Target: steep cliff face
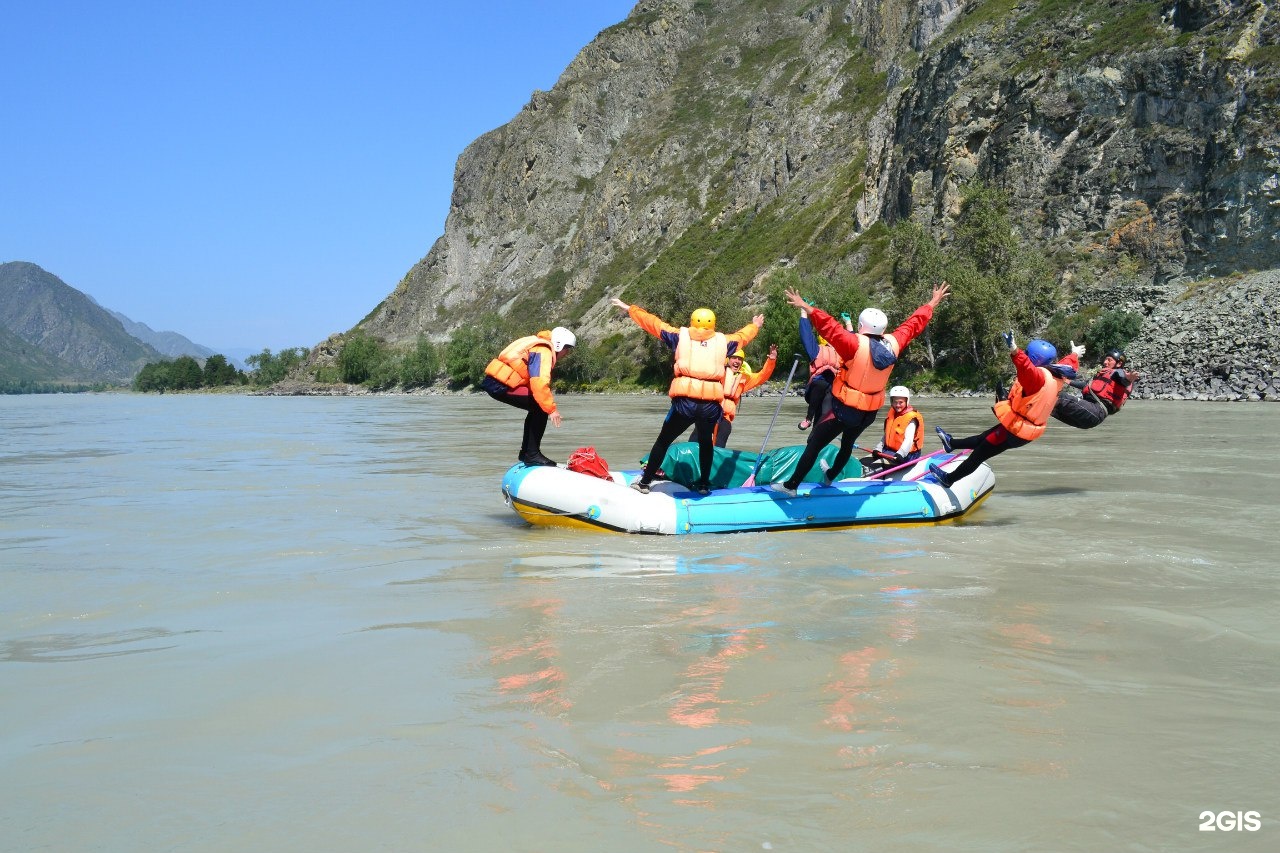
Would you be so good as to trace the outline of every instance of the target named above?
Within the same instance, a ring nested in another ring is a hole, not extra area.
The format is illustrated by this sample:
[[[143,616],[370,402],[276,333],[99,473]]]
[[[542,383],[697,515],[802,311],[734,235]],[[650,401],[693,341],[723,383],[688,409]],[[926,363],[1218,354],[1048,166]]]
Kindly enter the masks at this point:
[[[590,333],[620,328],[605,299],[641,281],[660,305],[664,286],[687,299],[731,289],[743,307],[759,303],[761,279],[780,264],[818,273],[864,268],[867,241],[876,224],[914,217],[945,239],[966,183],[979,179],[1007,191],[1023,226],[1054,255],[1071,298],[1096,303],[1129,301],[1153,312],[1168,282],[1280,265],[1280,13],[1258,0],[1075,0],[856,0],[841,3],[747,0],[643,0],[625,21],[603,32],[576,58],[550,92],[537,92],[513,121],[477,140],[460,156],[445,234],[360,326],[396,344],[427,334],[438,341],[485,310],[570,323]]]

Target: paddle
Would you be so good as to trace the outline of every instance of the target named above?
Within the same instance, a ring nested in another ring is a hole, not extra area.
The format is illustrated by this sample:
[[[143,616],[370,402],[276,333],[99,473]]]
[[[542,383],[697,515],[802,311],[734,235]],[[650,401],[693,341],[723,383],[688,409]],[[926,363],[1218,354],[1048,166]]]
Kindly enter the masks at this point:
[[[875,479],[880,478],[888,474],[916,464],[921,461],[946,453],[947,451],[940,449],[908,461],[893,467],[891,467],[868,476],[866,479]]]
[[[796,370],[803,356],[799,353],[795,353],[792,367],[789,373],[784,390],[780,396],[772,419],[768,428],[751,475],[744,482],[742,487],[751,487],[755,485],[755,479],[763,460],[763,455],[767,446],[772,430],[789,389]]]

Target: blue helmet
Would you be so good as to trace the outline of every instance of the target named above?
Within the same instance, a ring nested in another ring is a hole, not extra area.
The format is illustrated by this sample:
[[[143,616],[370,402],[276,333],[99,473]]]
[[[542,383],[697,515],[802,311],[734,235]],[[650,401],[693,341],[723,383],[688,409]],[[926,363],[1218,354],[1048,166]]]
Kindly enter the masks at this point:
[[[1057,359],[1057,350],[1050,342],[1040,339],[1032,339],[1027,345],[1025,351],[1032,363],[1038,367],[1044,367]]]

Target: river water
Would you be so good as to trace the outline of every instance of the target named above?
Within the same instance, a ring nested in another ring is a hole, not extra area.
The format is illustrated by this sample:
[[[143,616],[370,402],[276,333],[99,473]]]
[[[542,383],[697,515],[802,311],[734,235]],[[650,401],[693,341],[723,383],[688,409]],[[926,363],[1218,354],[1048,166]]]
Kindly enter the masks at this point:
[[[997,490],[970,519],[947,526],[661,538],[529,528],[503,505],[498,481],[518,449],[521,413],[480,397],[294,397],[83,395],[0,397],[0,851],[1029,851],[1271,851],[1280,846],[1280,597],[1277,590],[1280,407],[1139,401],[1093,432],[1054,424],[1044,439],[993,460]],[[576,445],[593,444],[614,468],[633,468],[658,431],[663,398],[567,396],[543,450],[562,461]],[[965,435],[991,424],[988,400],[919,399],[926,421]],[[733,435],[734,447],[758,449],[777,399],[748,399]],[[769,444],[798,443],[803,402],[788,399]]]

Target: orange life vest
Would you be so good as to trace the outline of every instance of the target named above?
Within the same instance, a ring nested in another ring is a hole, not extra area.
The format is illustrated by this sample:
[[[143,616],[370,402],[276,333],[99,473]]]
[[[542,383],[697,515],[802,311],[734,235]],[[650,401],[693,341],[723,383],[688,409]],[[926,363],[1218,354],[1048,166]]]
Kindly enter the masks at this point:
[[[920,452],[923,446],[923,418],[919,412],[911,408],[907,408],[900,416],[896,416],[895,411],[891,409],[886,416],[884,424],[884,438],[883,442],[885,449],[896,452],[900,450],[908,425],[914,422],[916,426],[911,448],[901,451],[905,454]]]
[[[512,389],[529,385],[528,352],[536,346],[544,346],[552,360],[553,367],[556,360],[556,355],[550,343],[550,332],[537,335],[522,337],[509,344],[504,350],[487,365],[485,373]]]
[[[829,344],[819,345],[816,357],[810,363],[810,378],[824,371],[837,371],[841,365],[841,360],[834,347]]]
[[[721,402],[724,398],[725,363],[728,351],[728,340],[723,333],[717,332],[706,340],[696,341],[691,338],[687,326],[679,330],[679,338],[674,354],[674,366],[675,376],[669,388],[669,397],[685,397],[699,400]]]
[[[832,388],[833,396],[849,407],[863,411],[876,411],[883,405],[886,386],[894,365],[881,369],[875,368],[871,357],[870,336],[863,334],[857,334],[861,340],[853,358],[845,361],[837,375]],[[900,348],[897,338],[887,334],[879,339],[897,357]]]
[[[1045,383],[1032,395],[1024,395],[1021,383],[1015,381],[1006,400],[999,401],[993,408],[998,421],[1015,437],[1029,441],[1034,440],[1042,435],[1059,393],[1067,383],[1067,379],[1058,377],[1043,367],[1038,368],[1045,376]]]

